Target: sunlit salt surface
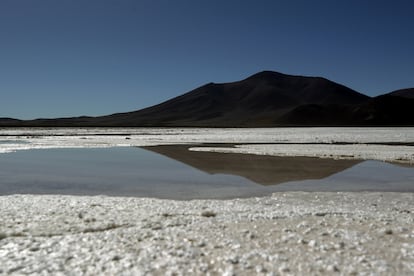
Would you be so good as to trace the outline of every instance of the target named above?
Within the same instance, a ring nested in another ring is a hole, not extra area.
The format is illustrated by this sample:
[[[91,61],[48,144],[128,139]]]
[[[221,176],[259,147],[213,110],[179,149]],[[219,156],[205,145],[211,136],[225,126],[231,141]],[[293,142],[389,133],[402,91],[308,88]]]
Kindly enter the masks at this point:
[[[336,160],[310,158],[255,156],[240,154],[204,153],[190,152],[185,146],[166,146],[141,149],[136,147],[80,149],[47,149],[22,151],[0,155],[0,195],[13,194],[54,194],[131,196],[179,199],[212,198],[231,198],[267,195],[277,191],[363,191],[367,190],[386,191],[414,192],[414,169],[410,167],[403,167],[376,161]]]
[[[0,145],[9,144],[29,144],[30,142],[22,140],[0,140]]]
[[[346,159],[374,160],[414,164],[414,127],[404,128],[399,127],[375,128],[368,127],[356,128],[343,127],[339,128],[326,127],[324,128],[186,128],[0,128],[0,139],[0,154],[22,150],[37,149],[68,148],[135,147],[185,144],[186,145],[193,145],[192,151],[202,151],[281,156],[299,156]],[[220,147],[214,146],[220,144]]]

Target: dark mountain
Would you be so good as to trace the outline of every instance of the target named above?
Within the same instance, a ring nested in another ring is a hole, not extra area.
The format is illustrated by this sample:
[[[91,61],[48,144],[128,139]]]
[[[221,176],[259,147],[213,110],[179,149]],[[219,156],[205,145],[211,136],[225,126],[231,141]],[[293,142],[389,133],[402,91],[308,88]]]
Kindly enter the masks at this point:
[[[414,98],[406,98],[398,96],[394,96],[391,94],[384,95],[373,98],[367,102],[353,107],[349,113],[352,115],[352,121],[354,124],[367,125],[382,125],[395,126],[410,125],[414,126]]]
[[[121,125],[158,126],[247,126],[272,126],[278,124],[277,119],[299,106],[310,104],[317,104],[322,105],[333,104],[350,105],[362,103],[370,98],[348,88],[325,79],[316,77],[306,77],[286,75],[274,72],[265,71],[254,75],[242,81],[220,84],[211,83],[198,88],[178,97],[172,99],[158,105],[134,112],[117,114],[99,118],[99,123],[114,125]]]
[[[22,124],[23,122],[21,120],[10,118],[0,118],[0,127],[3,126],[18,126]]]
[[[414,99],[411,99],[388,95],[383,95],[370,99],[363,103],[355,105],[303,105],[299,106],[278,119],[278,124],[283,125],[314,126],[414,126]]]
[[[414,118],[410,110],[414,110],[414,99],[409,99],[413,89],[408,89],[395,92],[375,98],[371,98],[344,86],[323,78],[316,77],[293,76],[269,71],[263,71],[240,81],[220,84],[210,83],[193,90],[187,93],[154,106],[137,111],[98,117],[84,117],[53,119],[41,119],[29,121],[4,121],[0,119],[0,126],[14,125],[19,126],[173,126],[228,127],[260,127],[283,126],[323,126],[366,125],[414,125]]]
[[[414,88],[410,88],[406,89],[403,89],[394,91],[388,94],[389,95],[393,96],[397,96],[401,97],[414,99]]]

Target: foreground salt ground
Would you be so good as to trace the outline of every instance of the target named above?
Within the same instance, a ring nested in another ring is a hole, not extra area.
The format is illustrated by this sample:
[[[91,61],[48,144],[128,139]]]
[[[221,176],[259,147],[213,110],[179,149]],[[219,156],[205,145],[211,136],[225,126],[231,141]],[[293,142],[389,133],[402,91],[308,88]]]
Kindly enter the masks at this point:
[[[367,275],[412,275],[414,271],[414,194],[402,193],[313,193],[292,192],[275,194],[270,197],[245,199],[176,201],[141,198],[15,195],[0,197],[0,274],[41,274],[88,275],[113,274],[134,275],[205,274],[250,275],[254,274],[285,275],[317,275],[324,274]]]
[[[0,153],[12,152],[18,150],[56,148],[76,148],[167,145],[172,144],[237,144],[236,148],[195,147],[191,150],[206,151],[244,153],[283,156],[302,156],[326,158],[376,160],[406,163],[414,163],[414,128],[410,127],[400,128],[383,128],[247,128],[240,129],[234,128],[96,128],[6,128],[0,129]]]

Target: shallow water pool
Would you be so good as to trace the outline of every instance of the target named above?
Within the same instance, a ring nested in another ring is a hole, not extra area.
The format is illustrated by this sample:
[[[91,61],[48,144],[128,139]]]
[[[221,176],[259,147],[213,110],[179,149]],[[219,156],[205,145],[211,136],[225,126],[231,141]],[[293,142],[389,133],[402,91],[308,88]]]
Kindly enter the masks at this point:
[[[266,195],[278,191],[385,191],[414,192],[414,169],[375,161],[335,160],[312,158],[259,156],[249,155],[191,152],[186,149],[190,146],[159,146],[159,147],[137,148],[132,147],[87,149],[53,149],[31,150],[0,154],[0,195],[14,194],[18,193],[43,194],[96,195],[152,197],[178,199],[251,197]]]

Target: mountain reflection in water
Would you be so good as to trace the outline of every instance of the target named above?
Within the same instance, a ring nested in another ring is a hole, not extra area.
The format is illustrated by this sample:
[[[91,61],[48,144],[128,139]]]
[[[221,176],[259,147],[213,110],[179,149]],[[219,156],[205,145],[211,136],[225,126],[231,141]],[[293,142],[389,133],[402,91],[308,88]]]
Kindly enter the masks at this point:
[[[187,150],[191,146],[175,145],[140,148],[125,147],[119,148],[47,149],[30,150],[0,154],[0,195],[17,194],[44,194],[97,195],[151,197],[174,199],[220,199],[269,195],[274,192],[294,191],[369,191],[414,192],[414,169],[376,161],[339,160],[297,157],[279,157],[237,154],[194,152]]]
[[[322,179],[352,167],[362,162],[361,160],[338,160],[317,158],[305,157],[283,157],[259,155],[228,153],[198,152],[187,150],[192,146],[184,145],[167,145],[165,146],[143,147],[145,149],[165,156],[210,174],[228,174],[241,176],[261,185],[275,185],[287,182],[314,179]]]

